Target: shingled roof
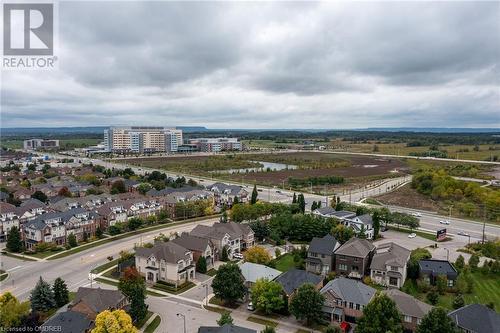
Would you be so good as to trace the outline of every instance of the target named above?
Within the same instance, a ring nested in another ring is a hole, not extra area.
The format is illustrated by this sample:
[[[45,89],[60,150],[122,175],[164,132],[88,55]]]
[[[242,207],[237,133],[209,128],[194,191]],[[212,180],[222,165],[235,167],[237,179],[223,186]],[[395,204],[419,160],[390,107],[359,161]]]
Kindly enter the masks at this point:
[[[120,291],[116,290],[112,290],[97,288],[92,288],[80,287],[71,306],[75,305],[82,302],[87,305],[90,309],[96,313],[99,313],[103,311],[108,309],[117,307],[118,304],[122,302],[125,297]]]
[[[480,333],[500,333],[500,315],[496,312],[480,304],[470,304],[449,313],[448,315],[456,325],[471,332]]]
[[[335,252],[336,255],[343,255],[363,258],[367,256],[375,247],[371,242],[365,239],[361,239],[353,237],[337,249]]]
[[[332,235],[328,234],[321,238],[319,237],[314,237],[311,242],[309,246],[308,251],[310,252],[328,255],[332,255],[334,251],[339,245],[337,241]]]
[[[184,247],[173,242],[166,242],[156,243],[153,248],[145,248],[141,247],[136,249],[136,256],[149,258],[153,254],[158,260],[164,260],[169,263],[177,263],[181,260],[185,260],[189,259],[189,250]]]

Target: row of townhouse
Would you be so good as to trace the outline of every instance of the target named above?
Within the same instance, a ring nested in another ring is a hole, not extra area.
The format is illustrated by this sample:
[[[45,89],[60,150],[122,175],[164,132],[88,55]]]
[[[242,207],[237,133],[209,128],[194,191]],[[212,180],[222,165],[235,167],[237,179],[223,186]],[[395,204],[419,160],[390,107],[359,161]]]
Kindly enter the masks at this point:
[[[135,259],[135,265],[140,274],[143,275],[148,283],[156,283],[160,281],[178,286],[184,282],[193,280],[195,277],[195,266],[200,257],[205,257],[208,269],[214,266],[215,261],[219,260],[223,249],[227,249],[229,258],[233,258],[234,254],[254,245],[254,233],[248,225],[230,222],[228,223],[216,223],[212,226],[198,225],[189,233],[183,233],[178,237],[167,242],[156,242],[152,248],[140,248],[136,250]]]

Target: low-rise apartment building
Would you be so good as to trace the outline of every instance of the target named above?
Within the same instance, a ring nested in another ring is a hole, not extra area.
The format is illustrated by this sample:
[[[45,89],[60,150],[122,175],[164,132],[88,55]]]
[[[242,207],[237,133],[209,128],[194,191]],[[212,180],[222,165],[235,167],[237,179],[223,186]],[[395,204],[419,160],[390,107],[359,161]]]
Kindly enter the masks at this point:
[[[206,152],[236,151],[235,150],[239,151],[243,150],[243,146],[239,139],[235,138],[220,137],[218,138],[197,138],[189,140],[189,144],[196,145],[199,151]]]
[[[114,153],[144,153],[167,152],[177,152],[179,147],[183,142],[183,137],[182,130],[171,128],[148,126],[134,127],[114,127],[104,130],[104,140],[105,150]]]

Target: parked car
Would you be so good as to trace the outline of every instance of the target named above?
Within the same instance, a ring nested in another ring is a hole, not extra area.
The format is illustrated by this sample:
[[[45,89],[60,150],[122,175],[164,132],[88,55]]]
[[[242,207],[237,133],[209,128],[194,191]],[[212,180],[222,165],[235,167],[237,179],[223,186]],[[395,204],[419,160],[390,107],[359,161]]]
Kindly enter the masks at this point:
[[[233,256],[234,258],[239,259],[243,259],[243,255],[240,253],[234,253]]]
[[[440,220],[439,223],[442,224],[449,225],[450,223],[450,221],[448,220]]]
[[[408,238],[415,238],[417,236],[416,233],[410,233],[408,236]]]
[[[249,302],[247,306],[247,310],[252,311],[256,310],[255,309],[255,308],[252,302]]]
[[[385,226],[382,226],[380,230],[382,231],[380,232],[384,232],[388,230],[389,229]]]

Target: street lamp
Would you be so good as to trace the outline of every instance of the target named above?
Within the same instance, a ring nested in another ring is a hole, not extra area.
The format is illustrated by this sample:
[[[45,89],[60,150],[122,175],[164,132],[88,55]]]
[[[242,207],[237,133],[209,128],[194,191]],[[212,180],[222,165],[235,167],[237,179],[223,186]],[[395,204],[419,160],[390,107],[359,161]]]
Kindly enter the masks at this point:
[[[177,313],[177,317],[182,317],[183,319],[183,332],[186,333],[186,322],[185,315],[180,313]]]
[[[204,284],[201,286],[204,286],[206,291],[205,305],[208,306],[208,284]]]

